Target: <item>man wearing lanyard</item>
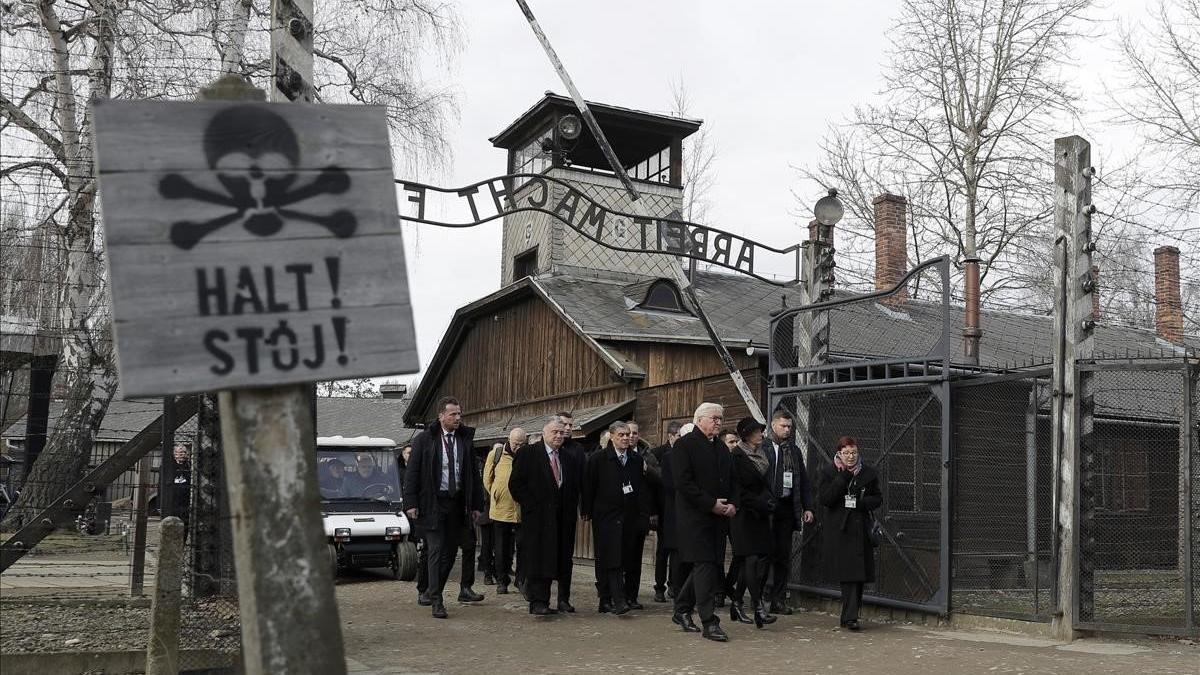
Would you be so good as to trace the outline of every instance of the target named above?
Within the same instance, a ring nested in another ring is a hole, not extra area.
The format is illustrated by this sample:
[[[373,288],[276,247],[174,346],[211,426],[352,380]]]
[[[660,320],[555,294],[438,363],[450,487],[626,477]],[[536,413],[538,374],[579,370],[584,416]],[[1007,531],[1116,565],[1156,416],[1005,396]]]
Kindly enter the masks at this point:
[[[450,396],[438,401],[438,419],[413,438],[413,450],[406,472],[404,490],[404,505],[409,518],[421,521],[428,550],[428,593],[434,618],[447,618],[442,594],[460,544],[467,535],[467,530],[479,518],[484,500],[481,477],[471,457],[474,429],[461,424],[462,408],[458,401]],[[482,600],[483,596],[464,586],[458,600],[472,602]]]
[[[637,585],[640,581],[642,547],[648,526],[649,502],[643,479],[643,458],[630,449],[631,432],[626,422],[615,422],[608,427],[613,447],[598,450],[588,458],[584,476],[582,509],[584,518],[592,522],[595,569],[601,613],[610,612],[620,616],[637,607]]]
[[[773,542],[771,559],[772,593],[770,612],[788,615],[793,612],[786,601],[791,562],[793,533],[799,530],[802,523],[807,524],[813,521],[811,488],[807,476],[803,455],[793,439],[794,420],[790,412],[782,408],[773,414],[769,433],[764,440],[764,449],[770,462],[768,471],[772,481],[772,491],[776,499],[772,528]]]

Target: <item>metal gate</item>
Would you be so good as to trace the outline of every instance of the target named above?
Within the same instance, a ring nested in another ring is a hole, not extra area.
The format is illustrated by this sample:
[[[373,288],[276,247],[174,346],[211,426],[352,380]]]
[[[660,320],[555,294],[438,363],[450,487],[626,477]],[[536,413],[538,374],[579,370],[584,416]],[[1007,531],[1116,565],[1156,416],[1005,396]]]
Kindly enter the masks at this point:
[[[818,486],[821,474],[831,465],[835,440],[844,434],[856,437],[864,460],[878,470],[884,487],[884,504],[875,514],[885,532],[885,540],[875,551],[876,581],[865,588],[865,598],[880,605],[944,613],[948,612],[950,567],[949,466],[951,443],[950,285],[948,257],[940,257],[914,268],[894,288],[870,294],[837,296],[821,287],[832,279],[819,251],[810,251],[805,295],[814,302],[778,311],[771,321],[769,410],[787,409],[795,415],[798,444],[803,449],[810,478]],[[821,513],[814,524],[807,528],[794,553],[792,587],[816,594],[838,596],[837,584],[828,581],[821,567]],[[885,315],[892,328],[883,335],[871,332],[872,315]]]

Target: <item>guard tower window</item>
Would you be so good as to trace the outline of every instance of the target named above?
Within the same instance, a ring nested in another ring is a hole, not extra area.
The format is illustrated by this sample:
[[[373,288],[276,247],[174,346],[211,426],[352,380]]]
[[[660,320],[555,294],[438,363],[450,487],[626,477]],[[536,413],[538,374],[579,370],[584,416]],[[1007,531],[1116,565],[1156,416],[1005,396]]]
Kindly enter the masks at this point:
[[[534,246],[533,248],[514,257],[514,270],[513,279],[518,280],[525,277],[535,276],[538,269],[538,247]]]
[[[551,167],[552,161],[551,153],[543,148],[552,144],[552,131],[547,129],[536,135],[527,143],[514,152],[513,159],[513,173],[520,173],[535,174],[544,172]],[[516,181],[518,187],[530,179],[523,178]]]
[[[645,160],[631,167],[627,167],[628,173],[632,178],[646,181],[666,184],[670,182],[671,170],[671,149],[667,147],[652,155]]]
[[[683,306],[682,300],[676,288],[669,282],[660,280],[653,283],[648,290],[641,306],[642,308],[675,313],[687,313]]]

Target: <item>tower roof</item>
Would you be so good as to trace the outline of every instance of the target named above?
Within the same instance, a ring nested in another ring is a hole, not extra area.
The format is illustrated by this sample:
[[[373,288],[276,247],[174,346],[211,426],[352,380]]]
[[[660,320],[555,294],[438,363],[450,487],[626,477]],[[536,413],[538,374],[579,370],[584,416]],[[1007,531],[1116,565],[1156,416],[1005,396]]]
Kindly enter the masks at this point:
[[[703,121],[652,113],[588,101],[588,106],[596,118],[621,162],[626,167],[633,165],[669,146],[673,140],[685,138],[699,129]],[[561,116],[579,113],[571,98],[547,91],[543,98],[490,140],[493,146],[511,150],[524,144],[556,122]],[[607,169],[608,164],[586,124],[571,154],[572,163]]]

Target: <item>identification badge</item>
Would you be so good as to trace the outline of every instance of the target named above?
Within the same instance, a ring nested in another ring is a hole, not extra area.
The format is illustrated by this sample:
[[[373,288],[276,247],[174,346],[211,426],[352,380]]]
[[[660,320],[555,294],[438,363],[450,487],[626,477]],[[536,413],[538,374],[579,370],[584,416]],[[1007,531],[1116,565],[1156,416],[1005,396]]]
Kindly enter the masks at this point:
[[[783,488],[788,489],[793,489],[793,471],[785,471],[783,474]]]
[[[845,495],[844,502],[845,508],[850,509],[856,509],[857,500],[855,496],[851,495]]]
[[[627,483],[622,485],[623,494],[628,495],[633,493],[633,488],[631,484]]]

